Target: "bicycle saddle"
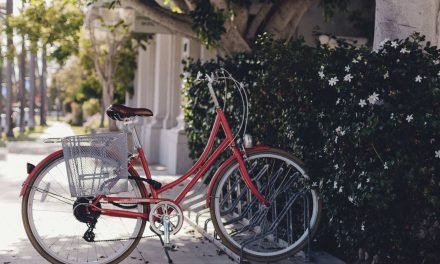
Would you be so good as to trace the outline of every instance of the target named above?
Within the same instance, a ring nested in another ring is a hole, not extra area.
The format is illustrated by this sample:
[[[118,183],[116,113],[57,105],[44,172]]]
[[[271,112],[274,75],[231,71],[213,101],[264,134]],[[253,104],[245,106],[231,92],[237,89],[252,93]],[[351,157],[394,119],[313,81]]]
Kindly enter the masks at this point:
[[[131,117],[136,116],[153,116],[153,112],[150,110],[146,108],[133,108],[129,107],[119,104],[111,104],[106,110],[106,114],[112,119],[121,121],[122,119]]]

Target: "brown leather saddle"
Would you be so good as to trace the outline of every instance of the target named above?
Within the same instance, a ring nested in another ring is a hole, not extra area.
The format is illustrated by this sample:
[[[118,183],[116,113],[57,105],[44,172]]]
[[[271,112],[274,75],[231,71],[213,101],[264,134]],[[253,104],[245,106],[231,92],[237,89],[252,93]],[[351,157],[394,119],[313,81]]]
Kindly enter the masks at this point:
[[[153,112],[150,110],[146,108],[133,108],[129,107],[119,104],[112,104],[107,108],[106,113],[111,119],[120,121],[126,118],[137,116],[143,116],[147,117],[149,116],[153,116]]]

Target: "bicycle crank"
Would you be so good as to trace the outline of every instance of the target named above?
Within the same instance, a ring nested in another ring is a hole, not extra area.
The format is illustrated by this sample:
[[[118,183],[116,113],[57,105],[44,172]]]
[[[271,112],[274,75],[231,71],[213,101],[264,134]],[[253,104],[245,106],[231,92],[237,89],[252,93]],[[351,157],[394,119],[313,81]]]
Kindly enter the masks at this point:
[[[180,230],[183,224],[184,218],[183,213],[180,207],[176,204],[170,201],[161,201],[153,206],[150,213],[149,217],[150,225],[151,229],[156,233],[163,236],[164,240],[165,247],[170,247],[170,235],[175,234]]]

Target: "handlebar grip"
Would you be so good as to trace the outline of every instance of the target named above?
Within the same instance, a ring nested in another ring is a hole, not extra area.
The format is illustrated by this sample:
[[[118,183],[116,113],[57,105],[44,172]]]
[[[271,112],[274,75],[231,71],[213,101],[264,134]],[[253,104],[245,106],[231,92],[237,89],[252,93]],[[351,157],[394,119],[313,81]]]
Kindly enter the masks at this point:
[[[212,86],[212,83],[208,82],[208,85],[209,91],[214,102],[216,108],[220,108],[219,103],[215,94],[214,90]]]

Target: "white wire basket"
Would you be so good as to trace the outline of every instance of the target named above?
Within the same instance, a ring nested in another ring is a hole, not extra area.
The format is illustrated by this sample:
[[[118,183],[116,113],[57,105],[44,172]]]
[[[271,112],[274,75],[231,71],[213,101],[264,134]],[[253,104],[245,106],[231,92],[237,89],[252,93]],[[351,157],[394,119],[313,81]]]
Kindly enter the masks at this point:
[[[72,197],[93,197],[99,195],[103,195],[114,194],[128,191],[127,140],[127,135],[124,133],[105,133],[103,134],[84,135],[67,137],[62,139],[62,144],[70,191]]]

